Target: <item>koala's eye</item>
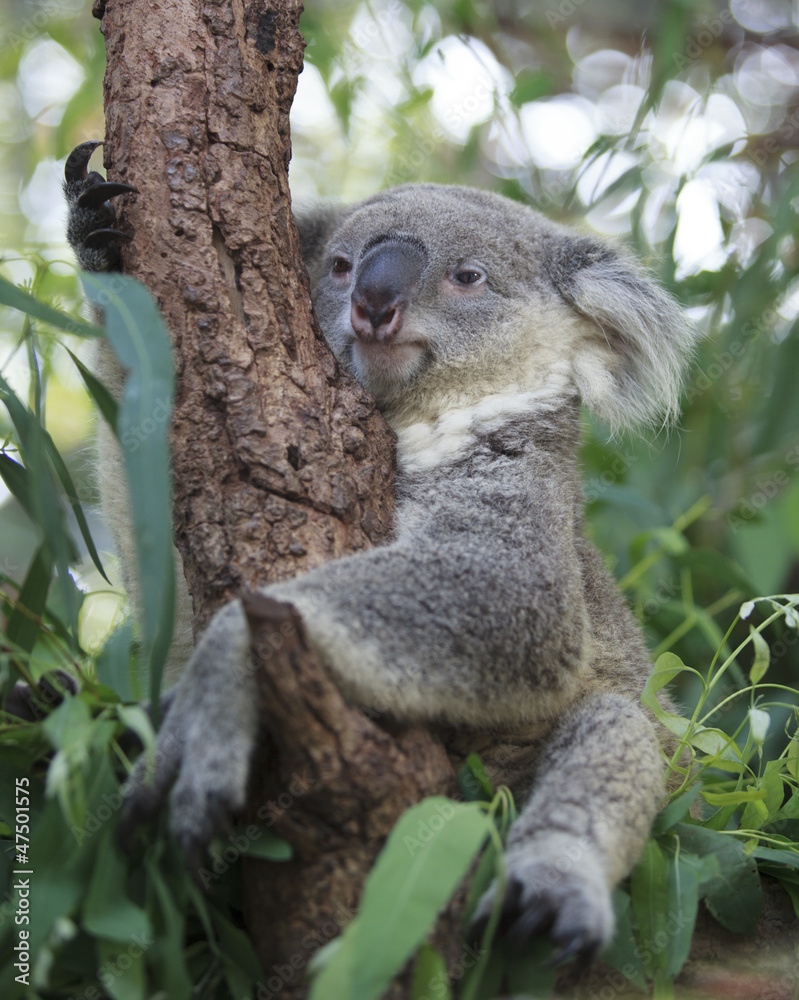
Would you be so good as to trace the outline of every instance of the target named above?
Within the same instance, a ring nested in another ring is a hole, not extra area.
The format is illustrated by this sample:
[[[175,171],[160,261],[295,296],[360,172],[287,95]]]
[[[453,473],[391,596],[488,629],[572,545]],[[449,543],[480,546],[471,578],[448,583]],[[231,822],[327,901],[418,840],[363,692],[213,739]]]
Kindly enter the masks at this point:
[[[332,269],[331,268],[333,274],[346,274],[352,270],[352,263],[344,257],[338,256],[333,258]]]
[[[486,276],[482,270],[470,267],[464,267],[455,271],[453,275],[453,279],[456,284],[468,286],[478,284],[485,280]]]

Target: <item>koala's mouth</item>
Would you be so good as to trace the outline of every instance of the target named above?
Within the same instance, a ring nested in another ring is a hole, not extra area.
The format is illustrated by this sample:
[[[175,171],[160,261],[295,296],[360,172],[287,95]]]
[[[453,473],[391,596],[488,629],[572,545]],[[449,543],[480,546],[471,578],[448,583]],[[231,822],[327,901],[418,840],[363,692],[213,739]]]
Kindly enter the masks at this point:
[[[350,344],[351,370],[355,377],[381,400],[391,398],[423,369],[429,359],[429,344],[421,341],[367,342],[357,339]]]
[[[415,361],[426,352],[426,344],[420,341],[382,342],[376,341],[372,342],[356,339],[353,344],[353,353],[358,356],[366,363],[370,365],[384,365],[388,364],[399,365]]]

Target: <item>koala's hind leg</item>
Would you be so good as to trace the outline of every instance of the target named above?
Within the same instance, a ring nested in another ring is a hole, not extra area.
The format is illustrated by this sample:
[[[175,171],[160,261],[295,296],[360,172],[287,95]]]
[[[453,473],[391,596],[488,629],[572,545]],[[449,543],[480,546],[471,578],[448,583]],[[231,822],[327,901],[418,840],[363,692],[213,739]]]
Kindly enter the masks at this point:
[[[663,763],[653,725],[639,705],[617,694],[595,694],[580,702],[555,729],[542,754],[531,796],[510,832],[506,848],[507,886],[503,903],[503,922],[512,941],[522,942],[539,933],[547,933],[556,946],[555,962],[576,955],[588,960],[611,941],[615,925],[610,894],[617,882],[631,870],[640,855],[663,793]],[[495,890],[493,886],[479,903],[474,926],[483,927],[494,904]]]

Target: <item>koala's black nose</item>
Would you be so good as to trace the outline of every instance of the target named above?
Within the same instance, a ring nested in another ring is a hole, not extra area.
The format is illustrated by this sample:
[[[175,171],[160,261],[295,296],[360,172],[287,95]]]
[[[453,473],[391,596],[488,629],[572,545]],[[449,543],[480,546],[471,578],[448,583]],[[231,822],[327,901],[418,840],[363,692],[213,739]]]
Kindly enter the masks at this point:
[[[396,338],[402,327],[405,312],[411,295],[418,285],[427,262],[424,250],[414,241],[397,239],[384,241],[370,249],[358,267],[356,280],[351,299],[351,325],[361,340],[387,342]]]

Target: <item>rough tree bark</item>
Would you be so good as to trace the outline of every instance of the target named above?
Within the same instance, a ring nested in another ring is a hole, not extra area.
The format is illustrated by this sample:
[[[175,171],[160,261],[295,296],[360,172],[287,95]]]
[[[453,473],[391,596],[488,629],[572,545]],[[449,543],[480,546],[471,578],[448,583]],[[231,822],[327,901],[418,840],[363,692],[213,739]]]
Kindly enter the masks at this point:
[[[105,164],[110,177],[133,184],[140,193],[119,209],[119,225],[134,237],[122,256],[125,271],[143,281],[155,295],[173,337],[178,382],[172,434],[176,529],[199,628],[225,600],[268,580],[284,578],[384,538],[391,525],[393,440],[371,397],[336,365],[313,319],[288,190],[289,111],[302,61],[298,0],[150,0],[146,4],[110,0],[95,8],[107,43]],[[293,650],[265,658],[262,673],[265,732],[251,795],[254,815],[273,818],[272,801],[283,803],[273,828],[291,839],[297,857],[288,865],[247,862],[248,923],[265,969],[278,965],[296,970],[281,996],[300,997],[306,990],[297,967],[355,910],[365,874],[401,811],[428,793],[451,791],[452,771],[440,742],[420,728],[390,734],[347,706],[313,658],[292,640],[290,628],[277,633]]]
[[[136,185],[139,195],[120,206],[119,226],[135,237],[123,253],[124,270],[142,280],[155,295],[173,336],[178,380],[173,432],[176,533],[199,627],[229,597],[380,541],[391,528],[392,436],[367,393],[339,370],[315,326],[288,192],[289,111],[302,61],[303,41],[297,29],[300,0],[96,0],[107,47],[105,164],[110,177]],[[422,728],[385,729],[347,705],[308,651],[291,619],[281,622],[257,600],[251,603],[251,619],[267,639],[260,677],[264,731],[251,791],[252,813],[292,841],[296,857],[290,864],[246,863],[247,922],[264,967],[267,995],[296,1000],[307,994],[301,973],[316,947],[330,939],[356,909],[363,881],[384,839],[405,807],[427,794],[452,792],[454,771],[441,741]],[[460,748],[450,739],[447,749],[456,760],[468,749],[481,750],[497,783],[526,764],[489,734],[474,735]],[[718,965],[735,952],[738,944],[716,926],[697,940],[697,958],[710,949]],[[616,972],[599,969],[578,987],[581,996],[608,986],[622,996]],[[451,925],[441,938],[449,955],[456,947]]]

